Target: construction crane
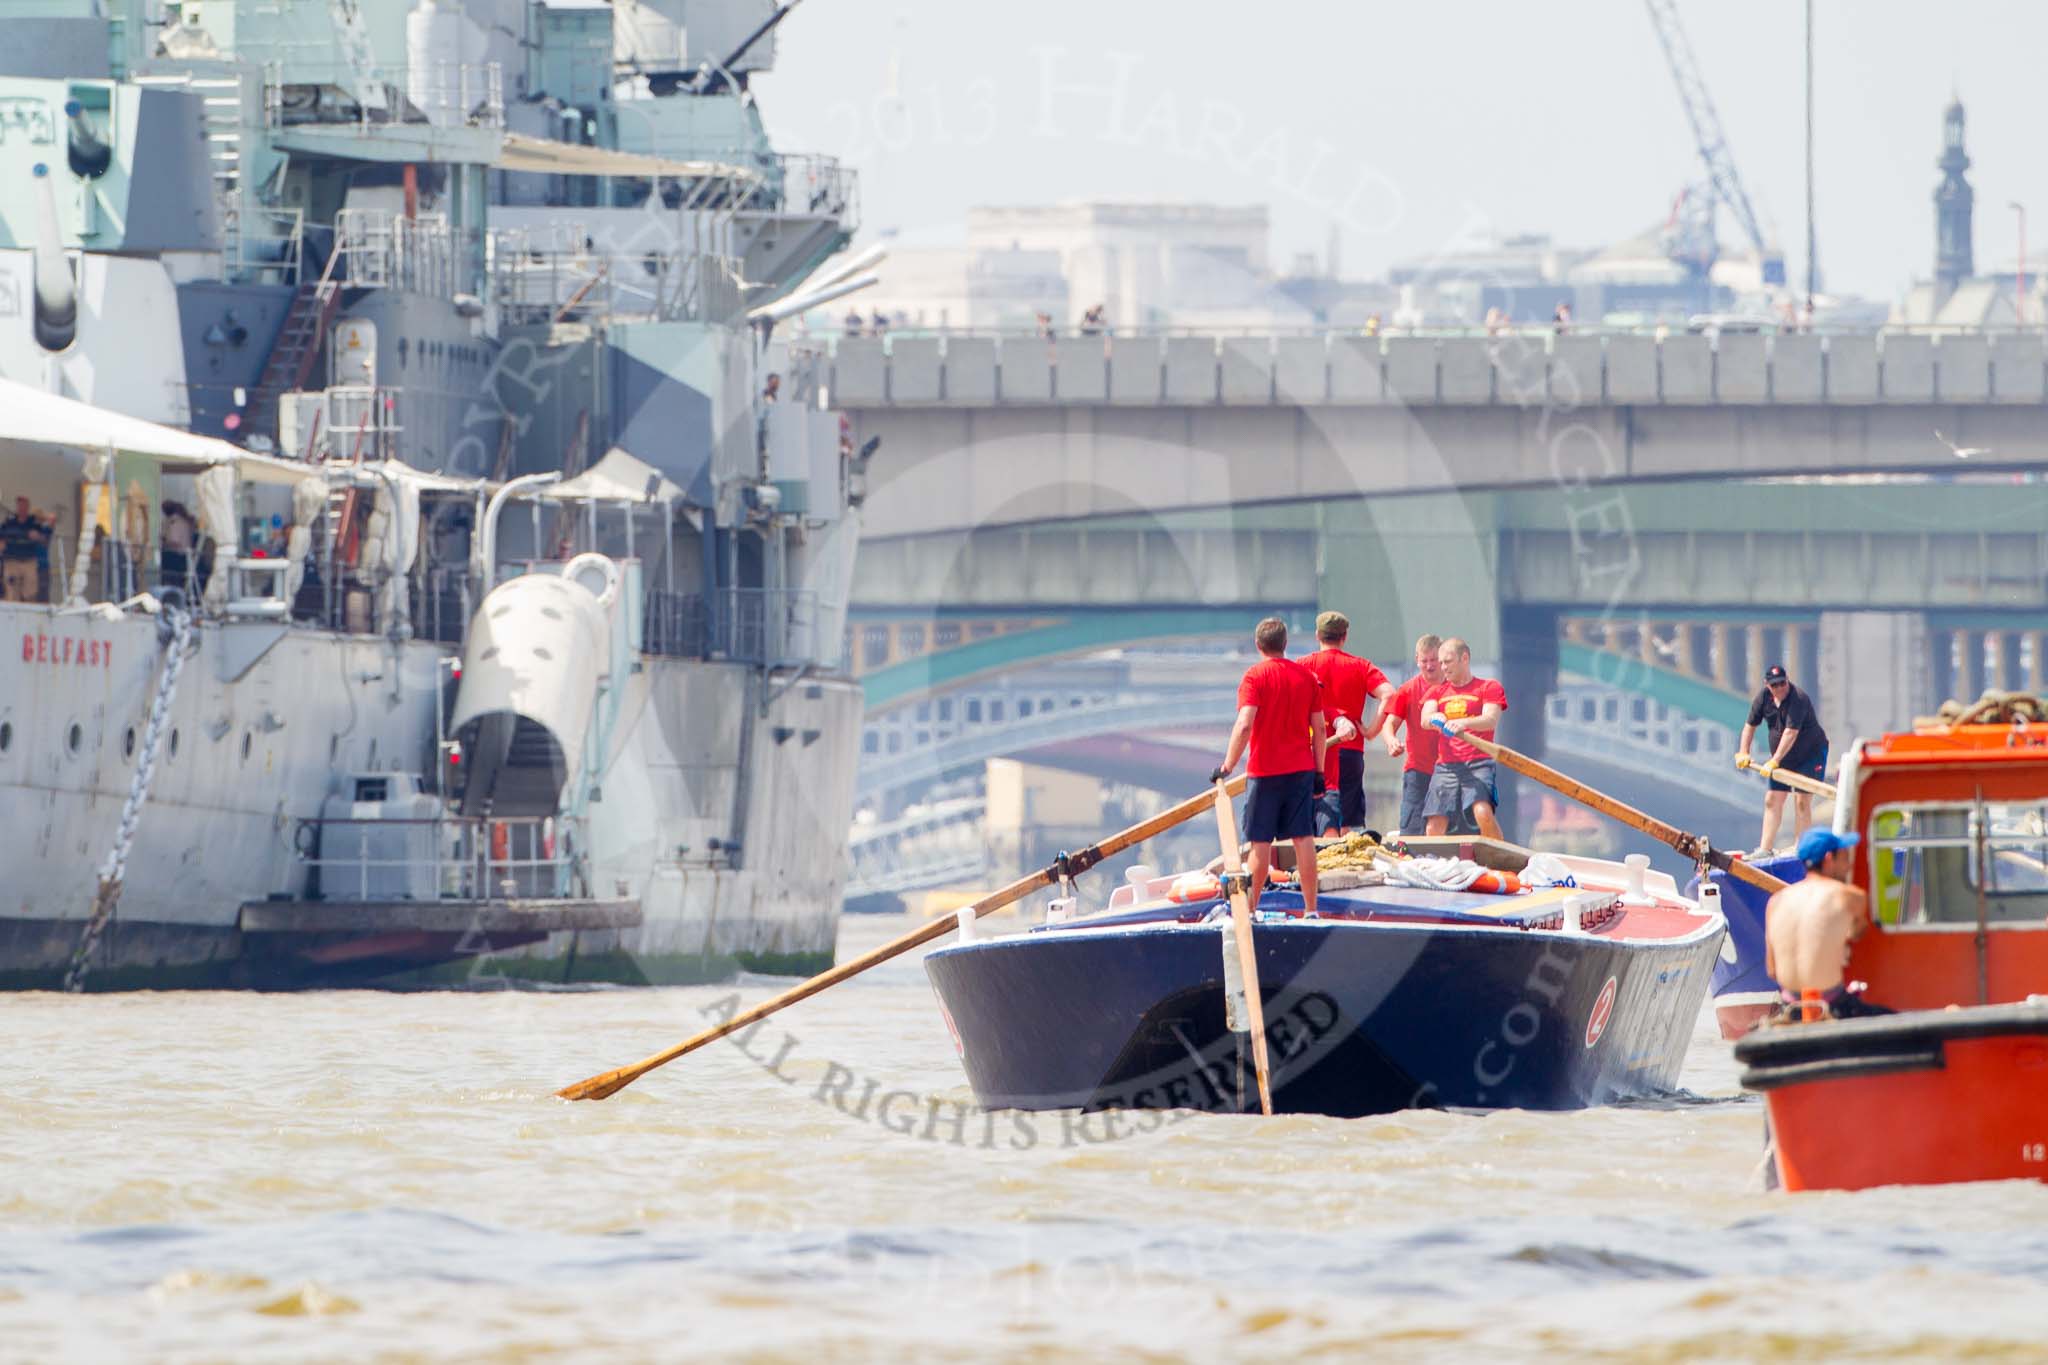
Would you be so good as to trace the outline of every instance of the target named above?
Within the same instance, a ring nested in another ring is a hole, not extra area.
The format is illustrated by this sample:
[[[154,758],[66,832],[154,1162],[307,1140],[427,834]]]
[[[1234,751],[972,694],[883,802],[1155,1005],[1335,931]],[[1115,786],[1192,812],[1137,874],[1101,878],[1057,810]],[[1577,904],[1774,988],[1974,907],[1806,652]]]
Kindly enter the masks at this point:
[[[1676,0],[1644,0],[1666,56],[1715,198],[1733,214],[1759,255],[1765,284],[1784,284],[1786,276],[1782,250],[1768,243],[1727,145],[1720,122],[1677,12]]]

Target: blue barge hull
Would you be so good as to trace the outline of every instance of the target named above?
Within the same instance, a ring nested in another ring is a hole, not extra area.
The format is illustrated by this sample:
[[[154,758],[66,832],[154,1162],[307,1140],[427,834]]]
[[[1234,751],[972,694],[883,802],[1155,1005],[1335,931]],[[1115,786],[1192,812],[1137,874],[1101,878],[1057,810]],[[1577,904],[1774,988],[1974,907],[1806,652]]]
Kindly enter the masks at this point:
[[[1745,1036],[1762,1017],[1776,1009],[1780,988],[1765,970],[1765,913],[1770,894],[1721,870],[1710,873],[1712,883],[1719,889],[1721,907],[1727,921],[1732,952],[1714,965],[1712,991],[1724,1039]],[[1799,881],[1805,874],[1804,865],[1792,854],[1753,860],[1750,865],[1789,883]],[[1687,896],[1697,897],[1702,882],[1696,876],[1687,888]]]
[[[1333,917],[1295,920],[1262,913],[1253,933],[1273,1068],[1275,1111],[1360,1116],[1418,1106],[1569,1109],[1672,1091],[1723,939],[1720,918],[1662,910],[1628,913],[1602,933]],[[1051,926],[1016,936],[961,944],[930,953],[925,962],[979,1102],[988,1108],[1190,1108],[1231,1111],[1257,1108],[1237,1034],[1226,1026],[1221,925],[1184,916],[1162,922]],[[1623,935],[1654,918],[1659,936]]]

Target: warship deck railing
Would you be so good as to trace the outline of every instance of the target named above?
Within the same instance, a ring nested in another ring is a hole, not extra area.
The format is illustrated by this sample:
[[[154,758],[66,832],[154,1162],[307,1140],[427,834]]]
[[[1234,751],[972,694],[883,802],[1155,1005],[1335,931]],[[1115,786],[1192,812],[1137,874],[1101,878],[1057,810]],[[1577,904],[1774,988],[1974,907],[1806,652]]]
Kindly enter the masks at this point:
[[[371,134],[390,125],[431,123],[438,126],[503,127],[506,119],[501,68],[497,63],[429,62],[414,66],[370,62],[359,64],[322,57],[287,56],[270,62],[264,68],[263,107],[264,125],[273,129],[311,125],[351,126]],[[341,91],[347,96],[342,102],[294,93],[304,91]],[[332,49],[322,45],[307,50],[325,54]]]
[[[835,664],[836,642],[821,640],[819,594],[811,590],[737,588],[705,593],[675,593],[657,589],[647,593],[644,634],[647,653],[686,658],[718,659],[769,667]]]
[[[563,816],[476,819],[443,815],[436,818],[313,818],[299,821],[295,842],[301,865],[307,869],[307,898],[364,901],[526,899],[570,896],[582,879],[574,820]]]

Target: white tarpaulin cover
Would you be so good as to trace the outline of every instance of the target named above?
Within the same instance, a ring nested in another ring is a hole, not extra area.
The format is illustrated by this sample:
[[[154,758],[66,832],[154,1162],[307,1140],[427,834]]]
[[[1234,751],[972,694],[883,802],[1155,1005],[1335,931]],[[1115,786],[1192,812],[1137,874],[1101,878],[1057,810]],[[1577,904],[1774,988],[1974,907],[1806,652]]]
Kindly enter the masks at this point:
[[[354,468],[373,475],[384,475],[411,486],[421,493],[430,492],[488,493],[494,486],[487,480],[479,477],[442,474],[416,468],[394,459],[389,461],[367,462],[358,466],[346,466],[340,462],[330,462],[325,468],[332,470]],[[306,467],[300,466],[302,474]]]
[[[760,179],[756,173],[741,167],[710,161],[679,160],[561,142],[508,132],[503,137],[502,149],[494,164],[504,170],[563,175],[590,175],[637,179],[674,178],[713,178],[751,181]]]
[[[651,466],[619,447],[613,447],[595,465],[573,478],[543,488],[535,494],[538,498],[555,501],[579,501],[590,499],[609,501],[671,503],[683,497],[684,490]]]
[[[221,463],[203,470],[196,482],[197,519],[201,533],[214,541],[211,572],[204,591],[204,602],[216,614],[225,604],[229,590],[229,564],[238,552],[239,536],[236,517],[234,472],[232,465]]]
[[[380,550],[382,567],[386,570],[379,583],[378,620],[380,629],[387,631],[405,616],[407,577],[417,556],[420,518],[420,484],[416,479],[400,477],[378,489],[366,542],[366,557]],[[382,522],[381,535],[377,529],[380,518]]]

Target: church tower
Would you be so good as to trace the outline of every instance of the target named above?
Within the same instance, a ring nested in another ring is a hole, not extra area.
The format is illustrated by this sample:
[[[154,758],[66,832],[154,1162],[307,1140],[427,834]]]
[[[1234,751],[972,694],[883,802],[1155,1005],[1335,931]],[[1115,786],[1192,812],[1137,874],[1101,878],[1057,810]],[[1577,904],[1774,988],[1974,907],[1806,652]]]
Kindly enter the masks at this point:
[[[1936,167],[1945,174],[1934,194],[1937,224],[1937,252],[1935,280],[1940,297],[1946,299],[1962,281],[1974,275],[1972,231],[1973,190],[1963,175],[1971,164],[1964,147],[1965,112],[1958,98],[1947,109],[1944,116],[1944,148]]]

